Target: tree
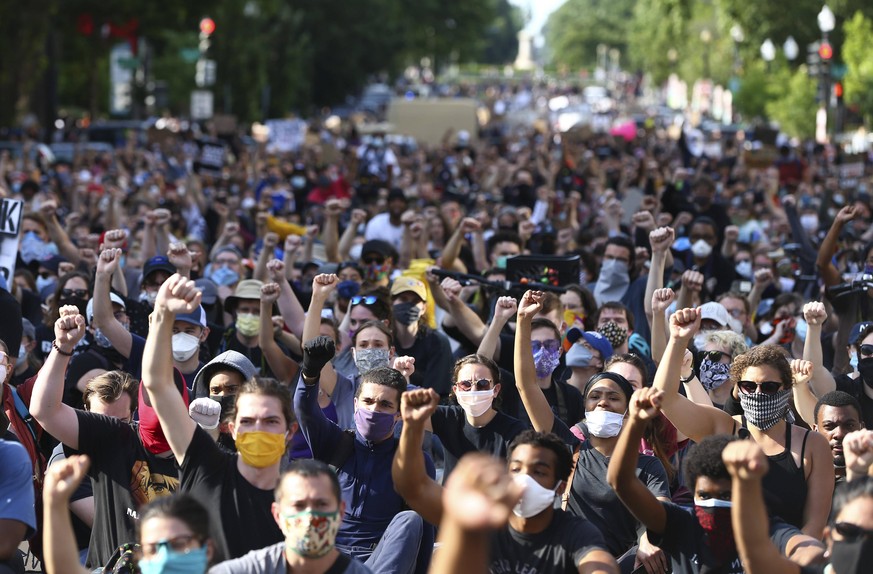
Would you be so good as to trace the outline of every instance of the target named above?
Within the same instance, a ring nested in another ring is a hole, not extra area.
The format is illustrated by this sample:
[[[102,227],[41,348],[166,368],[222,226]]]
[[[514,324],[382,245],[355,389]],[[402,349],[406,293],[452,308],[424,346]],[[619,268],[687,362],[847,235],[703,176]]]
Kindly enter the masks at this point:
[[[627,53],[628,25],[633,14],[634,0],[568,0],[549,17],[545,29],[546,40],[550,47],[553,65],[575,69],[596,65],[597,47],[600,44],[619,49],[621,53]]]
[[[845,39],[842,49],[843,59],[847,67],[847,72],[844,80],[845,98],[848,104],[857,106],[867,126],[873,125],[873,53],[869,50],[873,42],[873,22],[859,11],[844,25]]]
[[[816,100],[816,81],[808,76],[804,70],[789,71],[783,68],[777,78],[772,78],[770,84],[779,95],[766,103],[766,112],[769,117],[779,123],[780,129],[789,135],[801,138],[809,138],[815,135],[815,120],[818,107]]]

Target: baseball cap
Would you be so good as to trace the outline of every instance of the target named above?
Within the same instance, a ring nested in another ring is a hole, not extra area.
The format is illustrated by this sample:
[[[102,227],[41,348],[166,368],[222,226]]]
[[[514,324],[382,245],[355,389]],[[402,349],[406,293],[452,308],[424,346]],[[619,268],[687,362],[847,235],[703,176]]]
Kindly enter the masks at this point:
[[[742,329],[741,325],[730,315],[725,307],[721,303],[715,302],[708,302],[700,306],[701,316],[701,320],[710,320],[714,321],[720,325],[739,333]]]
[[[166,256],[160,255],[150,258],[143,267],[143,272],[142,276],[144,280],[156,271],[165,271],[171,275],[176,273],[176,269]]]
[[[389,294],[393,297],[405,292],[411,292],[416,294],[422,301],[426,302],[428,299],[427,294],[427,290],[424,283],[414,278],[401,276],[394,280]]]
[[[373,239],[375,240],[370,240],[364,243],[361,249],[361,257],[362,259],[369,254],[374,253],[386,258],[391,256],[395,261],[399,258],[396,249],[389,243],[383,240]]]
[[[92,297],[88,302],[86,308],[86,319],[88,324],[91,324],[93,319],[93,314],[94,298]],[[113,292],[110,292],[110,299],[112,304],[116,304],[121,305],[122,309],[126,310],[126,306],[123,299],[117,294]]]
[[[210,305],[216,304],[217,296],[217,287],[215,283],[207,278],[200,278],[195,281],[195,285],[201,292],[202,296],[201,300],[203,304]]]
[[[608,360],[614,353],[613,347],[610,343],[604,336],[597,332],[589,331],[584,331],[578,327],[572,327],[567,332],[566,337],[569,342],[574,343],[583,338],[591,347],[599,352],[603,361]]]
[[[852,326],[848,339],[848,345],[855,345],[857,344],[873,331],[873,322],[869,321],[864,322],[859,322]]]
[[[175,320],[189,323],[196,326],[207,327],[206,314],[202,306],[198,306],[195,310],[190,313],[178,314],[176,315]]]

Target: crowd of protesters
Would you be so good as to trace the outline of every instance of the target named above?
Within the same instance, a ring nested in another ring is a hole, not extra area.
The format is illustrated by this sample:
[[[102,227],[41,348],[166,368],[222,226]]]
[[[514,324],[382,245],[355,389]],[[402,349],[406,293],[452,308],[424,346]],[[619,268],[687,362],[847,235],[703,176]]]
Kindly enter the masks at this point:
[[[0,573],[24,571],[19,544],[51,574],[83,571],[142,572],[443,572],[684,572],[863,572],[873,549],[873,423],[873,205],[865,176],[846,182],[830,146],[783,146],[775,162],[764,164],[729,133],[707,147],[708,156],[646,121],[633,139],[586,132],[557,134],[544,125],[447,134],[437,147],[392,137],[388,127],[339,135],[320,130],[297,151],[280,153],[232,140],[217,170],[201,170],[198,147],[185,133],[145,145],[133,138],[114,152],[82,152],[70,163],[32,154],[0,157],[0,195],[24,202],[14,274],[0,278],[0,364],[3,368],[0,455]],[[579,279],[538,290],[540,276],[517,277],[512,258],[568,264]]]

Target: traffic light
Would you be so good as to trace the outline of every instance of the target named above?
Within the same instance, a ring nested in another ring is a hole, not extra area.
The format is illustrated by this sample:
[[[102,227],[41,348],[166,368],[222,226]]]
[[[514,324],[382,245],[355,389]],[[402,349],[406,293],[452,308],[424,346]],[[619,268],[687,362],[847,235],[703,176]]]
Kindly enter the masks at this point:
[[[842,104],[844,91],[842,81],[838,81],[834,83],[834,95],[838,104]]]
[[[833,49],[829,42],[825,41],[821,41],[818,52],[821,59],[825,61],[829,61],[833,56]]]
[[[199,24],[199,28],[202,35],[208,37],[215,31],[215,23],[213,19],[209,17],[204,17]]]

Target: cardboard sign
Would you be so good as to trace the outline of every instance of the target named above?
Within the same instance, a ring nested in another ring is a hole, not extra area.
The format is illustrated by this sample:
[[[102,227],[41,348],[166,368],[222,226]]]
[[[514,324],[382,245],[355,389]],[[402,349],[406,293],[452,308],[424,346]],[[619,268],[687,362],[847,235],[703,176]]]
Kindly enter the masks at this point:
[[[216,177],[220,177],[224,166],[225,154],[225,147],[222,143],[198,140],[198,145],[200,149],[199,157],[194,163],[193,167],[195,172],[201,175],[208,175]]]
[[[286,152],[297,151],[304,143],[307,130],[307,125],[305,121],[299,119],[285,120],[273,119],[275,120],[267,120],[266,125],[269,130],[269,138],[267,148],[268,152],[277,152],[282,153]]]
[[[0,270],[7,282],[11,282],[14,272],[19,246],[19,232],[21,219],[23,211],[23,201],[16,199],[3,199],[0,205]]]
[[[421,144],[439,147],[449,127],[457,133],[463,129],[470,134],[471,142],[477,138],[478,131],[477,104],[476,100],[460,98],[450,99],[419,99],[415,100],[393,99],[388,111],[388,122],[394,126],[394,133],[412,137]]]

